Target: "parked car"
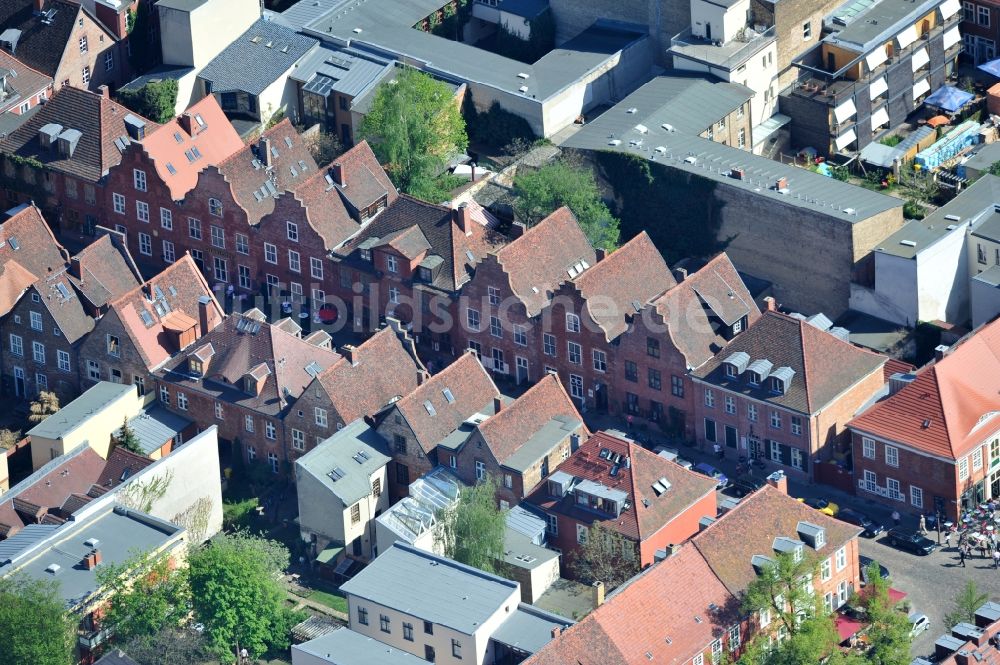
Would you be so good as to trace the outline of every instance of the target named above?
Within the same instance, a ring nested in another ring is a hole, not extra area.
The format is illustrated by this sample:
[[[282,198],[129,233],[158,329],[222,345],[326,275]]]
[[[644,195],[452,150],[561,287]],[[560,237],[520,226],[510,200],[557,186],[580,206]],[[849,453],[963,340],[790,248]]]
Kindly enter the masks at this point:
[[[664,446],[658,446],[653,450],[659,456],[674,462],[683,467],[690,470],[692,467],[692,463],[684,458],[680,457],[677,449]]]
[[[846,522],[863,528],[862,536],[868,538],[872,538],[884,532],[884,526],[875,522],[869,517],[863,513],[849,508],[843,508],[836,513],[836,518]]]
[[[799,498],[798,500],[815,509],[829,516],[836,516],[839,511],[839,505],[821,498]]]
[[[910,636],[914,638],[930,628],[930,622],[928,617],[925,614],[913,612],[908,616],[911,627]]]
[[[900,528],[894,528],[888,531],[887,542],[890,546],[907,551],[919,555],[927,555],[936,549],[937,545],[934,541],[911,530]]]
[[[861,586],[865,586],[869,583],[868,574],[868,568],[873,564],[878,565],[881,577],[884,579],[889,579],[890,575],[890,571],[884,566],[869,557],[863,555],[859,555],[859,562],[861,569]]]
[[[728,478],[720,471],[711,465],[706,463],[699,463],[694,466],[692,470],[696,472],[714,479],[718,482],[717,486],[719,489],[723,489],[727,487],[729,483]]]
[[[754,492],[767,483],[765,479],[756,477],[743,475],[733,479],[725,491],[732,496],[739,498],[744,497]]]

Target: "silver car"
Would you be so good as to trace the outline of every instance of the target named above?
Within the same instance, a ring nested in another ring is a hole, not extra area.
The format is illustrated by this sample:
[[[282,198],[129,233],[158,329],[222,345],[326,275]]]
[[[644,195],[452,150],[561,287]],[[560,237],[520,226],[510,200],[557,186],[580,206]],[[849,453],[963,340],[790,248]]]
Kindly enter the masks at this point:
[[[911,613],[909,616],[909,620],[911,627],[910,635],[913,639],[930,628],[930,622],[927,616],[921,613]]]

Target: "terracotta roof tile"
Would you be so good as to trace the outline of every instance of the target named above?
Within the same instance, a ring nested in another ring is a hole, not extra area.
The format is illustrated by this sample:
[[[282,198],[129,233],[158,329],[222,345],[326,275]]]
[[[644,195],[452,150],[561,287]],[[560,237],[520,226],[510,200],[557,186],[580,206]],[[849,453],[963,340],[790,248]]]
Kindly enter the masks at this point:
[[[6,293],[19,295],[17,287],[24,284],[27,272],[34,276],[33,281],[47,276],[64,268],[68,257],[66,252],[58,242],[36,206],[26,204],[0,225],[0,267],[3,271],[0,275],[0,289]],[[17,264],[7,276],[6,264],[13,259]],[[6,314],[16,301],[15,298],[0,314]],[[9,280],[9,284],[3,283]]]
[[[67,270],[63,269],[35,282],[32,288],[40,297],[41,304],[46,308],[65,339],[72,345],[95,328],[95,320],[86,310]]]
[[[6,316],[25,292],[36,280],[36,276],[22,266],[15,259],[9,259],[0,266],[0,316]]]
[[[321,236],[328,251],[337,248],[357,232],[361,226],[350,214],[336,188],[327,183],[327,170],[319,169],[305,180],[294,187],[293,197],[302,204],[311,227]]]
[[[524,304],[530,317],[538,314],[548,303],[552,294],[562,283],[570,278],[568,270],[583,260],[592,266],[597,262],[595,252],[569,208],[563,206],[495,253],[498,261],[508,274],[511,290]]]
[[[134,453],[116,445],[110,452],[104,468],[95,484],[108,489],[115,488],[153,463],[151,459],[139,454]]]
[[[335,159],[331,164],[332,170],[338,174],[342,182],[336,182],[337,189],[350,205],[357,211],[370,206],[383,196],[387,196],[387,205],[392,205],[398,197],[398,192],[381,166],[367,141],[362,141]]]
[[[654,301],[653,305],[668,325],[668,332],[674,344],[686,358],[689,367],[698,368],[712,358],[727,343],[720,333],[723,318],[733,319],[736,314],[747,317],[747,325],[753,324],[760,316],[760,311],[727,255],[723,253],[716,256],[698,271],[689,275],[682,281]]]
[[[501,397],[499,391],[475,354],[471,351],[463,354],[455,361],[398,401],[395,406],[407,422],[424,452],[429,453],[443,439],[476,413],[484,412],[485,407],[492,407],[492,399]],[[434,416],[430,414],[424,405],[429,401],[434,409]],[[444,393],[445,388],[450,392],[451,402]]]
[[[32,68],[4,50],[0,50],[0,68],[14,73],[14,76],[7,76],[7,86],[12,92],[0,105],[0,113],[6,112],[28,100],[52,85],[53,79],[51,75],[47,75]]]
[[[904,374],[913,372],[916,368],[915,366],[907,362],[894,358],[889,357],[883,367],[884,380],[888,382],[892,376],[898,373],[902,373]]]
[[[1000,410],[1000,320],[995,320],[963,339],[941,359],[919,370],[915,380],[873,406],[848,424],[851,428],[951,459],[959,459],[998,426],[994,424],[980,430],[981,419],[987,419]]]
[[[115,245],[110,235],[103,235],[82,250],[71,259],[70,276],[74,285],[94,307],[102,307],[140,285],[140,279],[137,275],[137,269],[124,245]]]
[[[738,335],[710,361],[694,372],[695,376],[732,391],[738,392],[806,414],[811,414],[823,409],[845,390],[863,378],[877,371],[881,373],[886,357],[854,346],[804,321],[775,312],[766,313],[744,332]],[[744,374],[734,378],[727,377],[721,364],[736,352],[743,352],[750,356],[750,361],[767,360],[772,364],[771,371],[784,367],[790,368],[794,374],[784,394],[772,392],[769,381],[763,379],[758,387],[750,386]]]

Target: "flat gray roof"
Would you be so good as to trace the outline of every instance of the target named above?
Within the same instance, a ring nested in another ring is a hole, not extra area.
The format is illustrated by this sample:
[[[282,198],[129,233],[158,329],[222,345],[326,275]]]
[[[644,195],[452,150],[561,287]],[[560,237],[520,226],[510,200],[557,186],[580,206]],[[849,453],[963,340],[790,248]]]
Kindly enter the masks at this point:
[[[207,3],[209,0],[158,0],[155,4],[158,6],[186,11],[190,11],[199,7]]]
[[[825,37],[823,41],[861,52],[866,53],[877,45],[892,38],[908,25],[913,25],[921,17],[925,15],[941,4],[942,0],[905,1],[901,0],[848,0],[824,19],[824,29],[835,32]],[[847,18],[847,26],[842,26],[833,21],[837,17]]]
[[[291,646],[293,653],[297,651],[317,657],[332,665],[426,665],[426,661],[407,652],[397,649],[344,627],[304,643]]]
[[[51,415],[27,432],[28,436],[52,439],[60,439],[86,423],[89,418],[102,410],[127,393],[135,391],[135,386],[128,384],[119,384],[103,381],[98,383]]]
[[[993,265],[984,271],[972,277],[973,281],[978,281],[992,287],[1000,287],[1000,265]]]
[[[401,543],[396,543],[341,587],[341,591],[455,630],[470,636],[518,592],[517,583]]]
[[[658,163],[733,187],[750,190],[768,199],[853,223],[861,221],[888,210],[902,207],[902,200],[844,182],[801,168],[785,164],[707,139],[677,131],[667,131],[649,117],[654,109],[637,108],[636,114],[627,113],[631,106],[621,102],[585,125],[563,143],[561,147],[584,150],[620,152],[637,155]],[[783,177],[787,179],[787,194],[774,189],[776,181]],[[742,180],[729,176],[733,168],[742,168],[745,174]],[[636,129],[641,124],[647,132]]]
[[[601,67],[628,45],[646,36],[642,33],[622,26],[598,23],[530,65],[463,43],[436,36],[413,28],[416,23],[441,7],[440,0],[381,0],[375,3],[364,0],[343,0],[339,3],[326,0],[301,0],[283,14],[289,24],[301,24],[305,33],[320,39],[394,58],[425,63],[421,68],[433,73],[458,80],[478,83],[541,102],[575,82],[584,75]],[[299,7],[308,3],[313,7]]]
[[[372,474],[389,462],[391,458],[383,452],[384,442],[381,436],[362,419],[358,419],[337,432],[303,456],[297,459],[295,465],[318,480],[346,505],[351,505],[371,493],[370,479]]]
[[[114,507],[109,503],[105,509],[75,522],[67,522],[51,533],[44,543],[25,552],[8,564],[0,568],[0,576],[7,576],[16,572],[36,579],[53,580],[59,583],[59,591],[70,608],[87,601],[97,590],[97,569],[88,570],[80,563],[92,549],[85,541],[96,538],[104,564],[119,564],[126,561],[137,552],[151,552],[161,550],[182,531],[181,527],[145,514],[120,507]],[[54,563],[59,569],[53,573],[46,570]]]
[[[583,423],[575,418],[560,415],[554,417],[547,422],[537,431],[508,458],[503,462],[503,466],[519,472],[523,472],[530,468],[551,451],[556,444],[571,435],[570,434]]]
[[[964,167],[975,169],[978,171],[985,171],[994,163],[1000,160],[1000,142],[994,142],[980,146],[978,150],[961,163]]]
[[[552,639],[551,630],[556,626],[567,627],[573,624],[573,621],[521,602],[518,607],[498,629],[492,634],[492,640],[529,654],[537,652]]]
[[[525,535],[513,530],[509,525],[505,531],[504,546],[504,562],[511,566],[527,570],[532,570],[559,557],[559,553],[531,542]]]

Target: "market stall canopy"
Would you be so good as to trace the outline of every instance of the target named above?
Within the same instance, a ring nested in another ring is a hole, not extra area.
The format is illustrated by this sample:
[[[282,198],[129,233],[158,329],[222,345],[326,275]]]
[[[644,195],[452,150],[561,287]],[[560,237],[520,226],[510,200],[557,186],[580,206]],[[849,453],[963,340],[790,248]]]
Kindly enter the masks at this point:
[[[846,641],[856,634],[865,627],[865,623],[856,619],[847,616],[842,614],[837,614],[835,621],[836,627],[842,642]]]
[[[924,100],[925,105],[933,106],[952,113],[956,112],[974,98],[973,94],[952,86],[942,86]]]
[[[941,115],[937,115],[928,119],[926,123],[928,126],[933,127],[944,126],[950,124],[950,120],[947,116]]]

